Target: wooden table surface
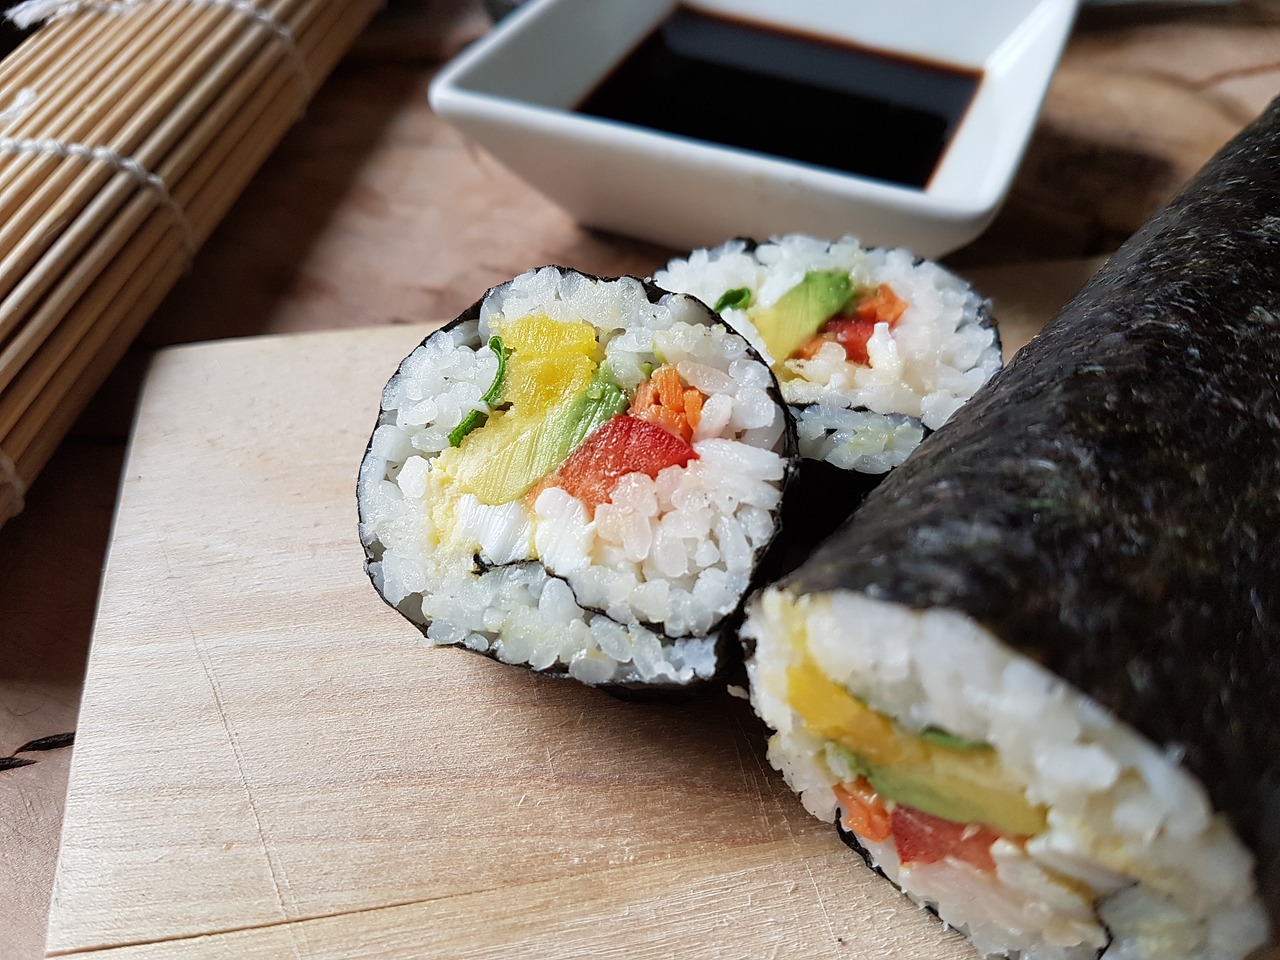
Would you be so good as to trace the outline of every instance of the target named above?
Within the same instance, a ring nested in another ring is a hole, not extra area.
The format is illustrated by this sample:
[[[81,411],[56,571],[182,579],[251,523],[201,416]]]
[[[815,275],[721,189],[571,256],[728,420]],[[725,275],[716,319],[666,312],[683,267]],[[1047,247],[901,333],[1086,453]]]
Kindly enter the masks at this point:
[[[491,285],[534,265],[557,261],[596,273],[651,272],[672,251],[584,230],[433,116],[426,103],[426,87],[441,62],[488,26],[481,9],[469,0],[406,0],[389,5],[233,210],[30,493],[26,512],[0,530],[0,759],[32,740],[74,731],[90,630],[126,438],[142,372],[152,351],[169,344],[252,334],[408,323],[454,316]],[[1222,7],[1135,7],[1086,11],[1076,27],[1009,201],[988,234],[947,260],[995,298],[997,314],[1044,319],[1221,144],[1280,92],[1280,0],[1252,0]],[[0,763],[0,960],[27,960],[44,955],[44,933],[71,749],[22,753],[23,765]]]

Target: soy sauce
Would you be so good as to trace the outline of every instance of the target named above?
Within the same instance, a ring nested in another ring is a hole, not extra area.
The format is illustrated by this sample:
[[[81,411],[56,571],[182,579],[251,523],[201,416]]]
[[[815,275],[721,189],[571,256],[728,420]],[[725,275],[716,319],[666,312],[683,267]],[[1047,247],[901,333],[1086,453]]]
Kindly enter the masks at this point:
[[[576,108],[581,113],[917,188],[925,187],[973,97],[982,73],[918,60],[678,7],[675,12],[639,44]]]

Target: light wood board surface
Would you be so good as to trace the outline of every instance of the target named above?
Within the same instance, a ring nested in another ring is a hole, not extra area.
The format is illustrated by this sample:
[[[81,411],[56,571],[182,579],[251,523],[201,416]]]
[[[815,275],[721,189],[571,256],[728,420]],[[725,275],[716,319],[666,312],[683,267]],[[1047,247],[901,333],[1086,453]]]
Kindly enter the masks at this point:
[[[161,351],[150,370],[126,467],[82,703],[47,943],[50,955],[245,957],[661,957],[691,955],[873,958],[894,950],[921,960],[970,957],[967,945],[865,868],[827,826],[809,817],[763,759],[763,733],[743,703],[720,694],[683,706],[625,703],[571,682],[540,677],[462,651],[421,647],[415,630],[382,604],[364,577],[355,529],[354,478],[383,382],[425,331],[414,327],[230,341]]]

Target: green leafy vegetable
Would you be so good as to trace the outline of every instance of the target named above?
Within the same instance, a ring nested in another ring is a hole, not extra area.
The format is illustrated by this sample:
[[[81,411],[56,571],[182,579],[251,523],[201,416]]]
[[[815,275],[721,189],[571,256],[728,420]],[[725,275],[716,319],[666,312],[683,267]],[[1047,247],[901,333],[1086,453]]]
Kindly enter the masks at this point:
[[[498,359],[498,368],[492,383],[480,400],[491,408],[500,400],[506,377],[508,353],[499,336],[492,336],[488,342],[488,346]],[[465,436],[483,424],[488,419],[488,414],[477,410],[469,412],[457,426],[448,434],[448,441],[452,447],[458,447]]]
[[[494,335],[489,339],[488,346],[498,359],[498,368],[493,382],[481,399],[491,407],[500,400],[503,386],[505,385],[508,357],[509,355],[500,337]]]
[[[727,308],[745,309],[750,305],[753,298],[751,290],[747,287],[731,288],[724,292],[716,302],[713,308],[716,312],[720,312]]]

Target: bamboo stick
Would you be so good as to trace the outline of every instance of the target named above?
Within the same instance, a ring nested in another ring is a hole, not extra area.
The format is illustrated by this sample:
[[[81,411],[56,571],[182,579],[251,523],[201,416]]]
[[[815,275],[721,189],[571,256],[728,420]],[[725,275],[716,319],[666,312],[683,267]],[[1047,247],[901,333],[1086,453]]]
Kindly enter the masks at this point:
[[[96,143],[104,143],[116,150],[133,155],[137,146],[132,135],[111,139],[121,118],[132,119],[134,128],[146,129],[154,125],[156,116],[174,109],[176,98],[206,74],[215,58],[223,54],[230,39],[245,38],[235,12],[211,7],[193,8],[223,18],[217,33],[204,43],[201,57],[185,62],[178,72],[162,71],[159,76],[168,78],[167,93],[162,97],[155,97],[152,88],[138,88],[133,75],[126,76],[118,86],[135,93],[132,97],[120,98],[121,91],[113,88],[104,91],[103,97],[119,104],[116,112],[117,126],[89,130],[80,125],[56,130],[53,136],[66,141],[91,140]],[[178,120],[206,108],[211,99],[191,98],[178,115]],[[223,77],[239,65],[234,61],[228,63],[224,56],[219,71]],[[184,22],[180,24],[184,38],[189,38],[198,23]],[[174,59],[180,62],[186,60],[186,47],[175,48]],[[153,101],[148,112],[140,113],[140,106],[149,98]],[[0,250],[5,248],[4,237],[0,234]],[[51,163],[57,162],[57,158],[45,157]],[[144,164],[150,158],[138,157]],[[174,7],[178,11],[186,8]]]
[[[229,174],[217,184],[221,189],[214,205],[217,209],[208,211],[206,228],[201,233],[201,238],[207,235],[251,174],[287,125],[279,122],[280,111],[288,94],[289,71],[276,65],[274,77],[251,86],[252,96],[246,103],[246,108],[233,115],[234,124],[222,128],[218,144],[199,158],[211,169],[222,169]],[[73,283],[55,298],[55,302],[66,303],[90,285],[81,278],[73,278]],[[253,153],[247,161],[218,151],[218,147],[227,146],[232,150],[243,150],[240,137],[243,132]],[[123,250],[98,251],[95,260],[101,260],[104,252],[114,256],[126,256]],[[201,214],[200,197],[196,197],[197,203],[192,205],[191,214]],[[0,436],[9,428],[10,423],[0,419]],[[145,205],[139,205],[134,219],[141,218]],[[330,47],[334,47],[333,36],[324,37]],[[185,188],[192,181],[184,178],[182,183]],[[126,179],[122,181],[124,188],[130,187]],[[211,119],[218,120],[218,116],[210,115]]]
[[[233,142],[240,155],[225,157],[211,154],[201,158],[215,161],[212,165],[225,172],[224,177],[215,183],[216,192],[209,202],[198,196],[191,205],[192,212],[208,223],[202,235],[210,231],[226,210],[283,131],[279,123],[264,123],[263,118],[269,121],[280,112],[268,110],[260,116],[253,108],[260,105],[256,101],[267,100],[273,89],[283,90],[275,96],[277,109],[284,101],[279,98],[287,96],[287,72],[277,69],[275,84],[265,83],[258,87],[254,99],[247,104],[249,108],[239,113],[237,118],[256,118],[255,126],[247,131],[243,143],[236,138],[232,128],[224,129],[222,143]],[[32,378],[37,376],[40,369],[49,370],[64,360],[64,354],[74,340],[74,335],[46,349],[42,363],[30,366],[28,380],[17,389],[32,397],[39,392],[32,387]],[[340,50],[341,33],[330,32],[318,46],[318,54],[335,60]],[[12,427],[12,422],[0,421],[0,436]],[[82,329],[82,324],[66,324],[67,331]],[[60,301],[68,300],[74,291],[63,291]],[[42,379],[35,383],[37,387],[45,386],[46,380]],[[276,128],[276,138],[270,136],[272,127]],[[126,256],[122,250],[117,255]]]
[[[35,418],[7,414],[0,417],[0,434],[4,435],[12,458],[19,459],[38,431],[35,425],[47,419],[60,391],[44,389],[53,384],[63,381],[74,380],[78,371],[70,370],[68,362],[80,346],[91,355],[110,337],[115,304],[127,305],[137,294],[137,285],[149,283],[149,271],[139,271],[144,261],[154,250],[159,237],[171,227],[163,215],[153,215],[138,234],[138,242],[111,258],[96,283],[86,290],[69,315],[70,323],[61,325],[45,345],[44,356],[50,359],[42,372],[39,365],[27,365],[15,385],[21,395],[32,398],[22,413],[34,410]],[[133,205],[145,207],[146,199],[138,196]]]
[[[111,328],[129,316],[122,311],[111,311],[109,305],[114,303],[127,304],[132,300],[130,287],[146,280],[138,268],[157,253],[166,257],[166,262],[185,259],[181,245],[165,240],[171,227],[161,211],[152,211],[141,230],[133,236],[131,245],[110,259],[110,274],[93,286],[86,297],[76,302],[71,322],[59,328],[61,339],[47,346],[44,363],[27,367],[34,377],[36,368],[43,367],[48,374],[43,383],[18,385],[19,390],[40,405],[26,422],[38,422],[51,413],[50,399],[59,393],[58,387],[79,382],[89,364],[108,340]],[[214,184],[218,192],[195,201],[226,208],[255,171],[272,145],[268,140],[270,115],[244,112],[255,121],[223,159],[221,168],[229,173],[225,181]],[[19,466],[20,477],[25,454],[37,437],[19,427],[19,420],[0,418],[0,433]],[[283,90],[275,96],[276,105],[287,102],[288,90]],[[143,197],[135,199],[140,212],[145,205]]]
[[[224,11],[223,13],[225,13]],[[198,68],[198,65],[197,66]],[[96,187],[96,184],[95,185]]]
[[[84,17],[75,21],[62,20],[39,32],[21,45],[0,62],[0,85],[8,86],[14,77],[34,67],[51,75],[54,70],[61,72],[68,64],[73,64],[85,54],[86,44],[94,42],[99,31],[112,25],[102,18]]]
[[[45,348],[40,363],[24,367],[25,381],[14,386],[21,395],[31,397],[35,416],[0,418],[0,436],[4,436],[4,447],[18,463],[20,477],[26,452],[39,438],[29,430],[22,430],[22,423],[40,422],[52,414],[52,402],[64,388],[80,381],[91,361],[110,339],[113,327],[128,317],[122,310],[112,310],[112,304],[130,304],[137,286],[149,278],[139,267],[158,254],[166,257],[166,262],[185,259],[181,245],[165,239],[173,227],[162,211],[145,212],[145,197],[134,199],[135,212],[145,220],[143,227],[131,237],[129,246],[111,253],[108,271],[76,302],[67,322],[58,328],[57,335]],[[230,174],[218,195],[205,201],[227,206],[260,164],[271,144],[267,140],[269,115],[245,112],[257,122],[234,145],[221,167]],[[286,89],[276,99],[289,96]],[[99,257],[107,251],[96,251]]]
[[[101,228],[138,184],[114,175],[115,171],[104,165],[81,160],[82,169],[71,190],[53,202],[29,229],[42,240],[23,245],[0,263],[0,338],[10,333],[17,322],[30,313],[34,304],[83,251],[88,239]],[[133,136],[118,137],[110,146],[135,157],[144,166],[154,154],[161,154],[168,146],[173,133],[163,126],[152,140],[133,152]],[[0,387],[4,383],[3,370],[28,358],[25,344],[40,333],[33,329],[28,340],[0,351]],[[84,196],[93,196],[90,204],[74,222],[72,228],[56,235],[50,228],[53,223],[64,222],[77,207],[84,207]],[[16,286],[5,294],[4,277],[16,278]],[[4,232],[0,230],[0,249],[4,249]],[[185,80],[185,71],[178,76]]]
[[[258,4],[270,25],[225,3],[157,0],[118,13],[84,10],[47,24],[0,64],[0,110],[23,89],[35,89],[38,97],[25,114],[1,126],[0,171],[0,454],[13,464],[20,484],[34,480],[77,415],[264,159],[296,118],[313,85],[328,73],[376,9],[375,0],[275,0]],[[0,477],[0,524],[21,498],[21,490]],[[35,152],[18,152],[22,140],[39,142]]]

